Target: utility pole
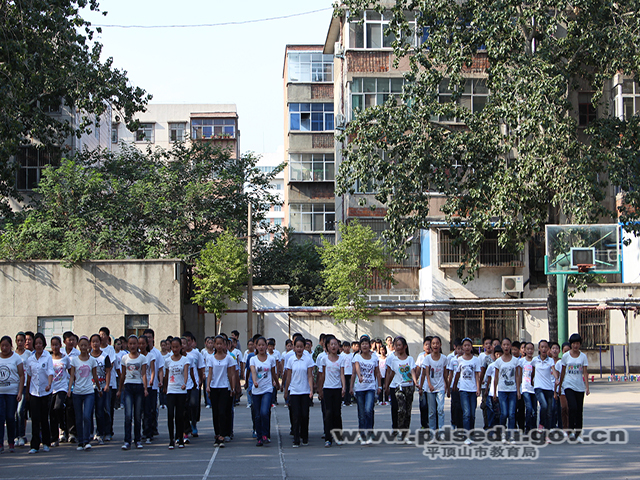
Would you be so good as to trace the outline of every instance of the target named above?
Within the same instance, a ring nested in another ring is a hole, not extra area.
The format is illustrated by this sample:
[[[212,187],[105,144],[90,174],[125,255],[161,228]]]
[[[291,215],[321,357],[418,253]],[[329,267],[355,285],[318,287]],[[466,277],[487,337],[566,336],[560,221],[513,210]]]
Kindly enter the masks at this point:
[[[253,291],[252,293],[253,285],[253,276],[252,253],[252,207],[249,199],[248,204],[248,233],[247,237],[248,267],[247,301],[247,340],[253,337]]]

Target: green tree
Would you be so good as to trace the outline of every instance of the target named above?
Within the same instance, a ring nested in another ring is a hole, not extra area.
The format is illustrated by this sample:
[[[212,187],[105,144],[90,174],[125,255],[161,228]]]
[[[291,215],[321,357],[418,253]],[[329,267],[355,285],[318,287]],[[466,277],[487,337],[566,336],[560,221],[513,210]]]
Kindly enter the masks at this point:
[[[326,288],[336,296],[331,313],[337,323],[349,320],[357,324],[361,320],[367,320],[378,311],[368,306],[368,294],[373,285],[374,275],[378,277],[382,282],[393,282],[392,271],[386,266],[387,256],[384,245],[380,239],[376,239],[375,233],[368,227],[360,224],[356,219],[348,224],[339,224],[341,240],[335,245],[324,239],[320,253],[324,268],[322,272],[325,282]]]
[[[248,267],[247,262],[248,258],[244,244],[229,231],[225,231],[214,241],[209,242],[203,250],[196,262],[193,280],[194,284],[194,295],[191,300],[209,312],[215,314],[217,323],[226,309],[229,301],[238,302],[242,299],[243,290],[242,286],[248,282]]]
[[[638,233],[640,208],[639,116],[623,119],[607,114],[581,129],[574,108],[579,92],[593,92],[592,105],[608,113],[611,81],[617,74],[639,75],[640,12],[636,1],[607,2],[596,0],[523,2],[512,0],[497,1],[397,0],[388,13],[394,16],[388,27],[395,39],[410,38],[413,32],[404,12],[416,9],[415,24],[425,40],[414,48],[399,39],[393,43],[396,62],[405,56],[408,60],[402,103],[392,98],[386,104],[363,110],[347,128],[342,140],[349,139],[337,181],[338,194],[351,190],[354,180],[375,181],[379,188],[377,199],[387,205],[390,246],[401,250],[403,239],[428,225],[429,209],[432,191],[448,195],[441,211],[469,252],[458,274],[468,279],[478,271],[480,248],[488,232],[497,230],[500,247],[518,251],[548,223],[587,223],[618,218],[612,203],[604,201],[614,185],[625,189],[627,208],[620,217],[628,229]],[[477,105],[471,110],[462,103],[462,94],[477,86],[490,92],[486,105]],[[346,8],[356,15],[372,4],[367,0],[345,0],[335,13],[342,16]],[[550,334],[555,335],[555,278],[549,278]],[[384,12],[383,2],[374,2],[375,9]],[[446,120],[459,119],[457,126]]]
[[[290,286],[289,297],[289,305],[294,306],[324,306],[333,303],[333,296],[327,290],[321,273],[323,268],[320,253],[313,242],[295,242],[290,239],[290,231],[286,229],[269,242],[259,243],[256,247],[254,261],[254,285],[280,285],[285,284]]]
[[[207,142],[195,142],[190,145],[178,144],[168,151],[160,149],[144,152],[124,144],[120,153],[101,151],[87,153],[73,160],[63,160],[60,168],[47,168],[37,190],[33,205],[7,218],[0,240],[0,258],[16,260],[39,259],[61,259],[68,265],[89,259],[124,258],[179,258],[191,263],[208,242],[214,240],[224,228],[239,236],[247,235],[246,215],[248,202],[252,203],[255,221],[259,223],[270,205],[279,202],[268,190],[276,172],[264,175],[256,166],[258,158],[249,153],[238,159],[231,158],[230,153]]]
[[[143,110],[150,97],[144,90],[130,85],[125,72],[112,67],[113,59],[100,60],[102,45],[94,39],[94,31],[89,23],[81,17],[81,8],[98,11],[97,0],[0,0],[0,119],[0,198],[19,195],[14,187],[14,166],[7,161],[23,144],[62,145],[66,138],[92,131],[96,115],[104,114],[108,101],[120,119],[133,129],[135,112]],[[78,112],[81,118],[80,124],[75,127],[66,122],[61,122],[48,114],[47,110],[59,107],[61,99],[70,108]],[[1,201],[0,206],[7,212],[7,201]]]

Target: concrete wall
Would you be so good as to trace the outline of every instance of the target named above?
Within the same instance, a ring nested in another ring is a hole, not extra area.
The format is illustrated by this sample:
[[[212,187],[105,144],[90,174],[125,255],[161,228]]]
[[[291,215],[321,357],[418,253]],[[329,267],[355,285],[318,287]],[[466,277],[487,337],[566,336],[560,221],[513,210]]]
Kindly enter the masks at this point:
[[[71,268],[66,268],[56,261],[22,262],[18,263],[0,262],[0,331],[13,337],[20,330],[37,331],[39,317],[73,317],[72,330],[79,335],[90,335],[103,326],[109,327],[113,337],[125,334],[125,315],[149,315],[149,328],[154,328],[157,338],[180,334],[181,328],[183,279],[179,276],[181,262],[177,260],[117,260],[87,262]]]

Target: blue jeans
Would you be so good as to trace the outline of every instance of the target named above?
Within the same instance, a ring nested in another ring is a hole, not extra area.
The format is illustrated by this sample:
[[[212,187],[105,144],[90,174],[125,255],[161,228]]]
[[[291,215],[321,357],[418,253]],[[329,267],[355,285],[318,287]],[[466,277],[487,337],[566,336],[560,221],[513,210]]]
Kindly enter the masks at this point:
[[[428,425],[431,430],[444,427],[444,413],[445,395],[443,390],[439,392],[426,392],[426,396],[428,401]]]
[[[124,428],[125,432],[125,443],[131,443],[132,438],[131,429],[132,420],[133,422],[134,434],[135,442],[141,442],[141,422],[144,400],[144,388],[142,384],[124,384],[124,391],[125,423]]]
[[[91,428],[92,418],[94,410],[95,397],[95,393],[92,393],[84,395],[74,393],[72,396],[76,420],[76,435],[79,446],[90,442]]]
[[[499,417],[496,413],[496,405],[494,405],[493,396],[488,395],[486,401],[487,426],[489,430],[494,427],[499,421]],[[499,402],[494,402],[497,404]]]
[[[477,397],[476,392],[472,392],[460,391],[460,401],[462,409],[463,424],[463,428],[468,431],[475,427],[475,413],[477,406]]]
[[[537,418],[537,402],[535,393],[524,392],[522,395],[525,405],[525,432],[528,432],[533,429],[537,428],[536,422]]]
[[[374,407],[376,390],[367,390],[365,391],[356,391],[355,394],[358,410],[358,426],[360,430],[368,430],[373,429],[374,421]]]
[[[511,430],[515,429],[515,419],[517,395],[517,392],[502,392],[497,392],[500,405],[500,424]]]
[[[255,427],[258,440],[269,436],[270,426],[270,415],[272,392],[270,391],[263,394],[258,395],[254,393],[252,400],[252,410],[255,422]]]
[[[540,406],[540,422],[544,428],[548,430],[554,427],[553,422],[553,409],[554,405],[553,390],[545,390],[538,388],[534,388],[536,398]]]
[[[106,392],[102,391],[101,397],[97,391],[94,393],[95,397],[95,412],[97,431],[97,435],[103,437],[110,434],[110,413],[111,395],[110,391]]]
[[[9,445],[13,445],[16,431],[16,414],[18,402],[17,401],[17,395],[11,394],[0,394],[0,448],[4,443],[4,426],[6,421],[8,441]]]

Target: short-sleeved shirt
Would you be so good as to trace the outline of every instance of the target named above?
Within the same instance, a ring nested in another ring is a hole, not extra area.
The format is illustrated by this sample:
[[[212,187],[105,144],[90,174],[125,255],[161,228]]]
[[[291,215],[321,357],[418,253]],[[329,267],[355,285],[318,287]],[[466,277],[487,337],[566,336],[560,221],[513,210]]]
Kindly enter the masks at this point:
[[[23,364],[23,360],[17,353],[13,352],[9,358],[4,358],[0,357],[0,394],[17,395],[19,390],[20,377],[18,371],[18,366]]]
[[[519,365],[519,358],[513,357],[506,363],[501,356],[495,363],[495,369],[498,370],[498,385],[499,391],[506,392],[516,392],[517,390],[516,378],[517,368]]]
[[[487,354],[483,351],[479,356],[481,368],[485,368],[485,370],[487,369],[490,364],[494,361],[491,356],[492,355]],[[488,388],[487,387],[486,374],[484,379],[482,379],[481,386],[484,389]]]
[[[334,362],[329,359],[328,355],[321,358],[318,355],[318,367],[319,371],[324,373],[324,378],[323,389],[335,389],[342,388],[341,373],[341,369],[342,361],[340,357]]]
[[[444,376],[448,362],[448,358],[444,355],[442,353],[437,361],[433,359],[432,354],[430,354],[423,359],[422,368],[425,374],[427,373],[427,369],[429,369],[429,378],[433,387],[435,392],[441,392],[445,390],[445,385]],[[423,384],[423,390],[430,393],[429,384],[426,380]]]
[[[555,379],[552,372],[552,368],[554,368],[554,361],[551,357],[547,357],[543,361],[539,355],[533,359],[532,365],[535,369],[534,384],[534,389],[553,390]]]
[[[97,388],[102,389],[106,386],[106,378],[107,370],[112,367],[110,357],[103,351],[98,357],[91,355],[96,361],[97,366],[96,371],[99,384]]]
[[[266,361],[262,362],[257,355],[250,359],[251,366],[255,367],[258,385],[253,384],[252,393],[254,395],[260,395],[272,391],[273,387],[272,368],[276,367],[276,361],[274,356],[267,355]]]
[[[558,359],[558,360],[555,364],[554,368],[558,374],[559,377],[557,378],[560,378],[562,373],[563,368],[562,359]],[[560,392],[561,395],[564,395],[564,386],[561,385]]]
[[[354,383],[354,392],[360,391],[377,390],[378,386],[378,381],[375,375],[375,370],[379,365],[379,358],[374,352],[370,352],[371,358],[365,360],[359,352],[353,356],[353,363],[359,365],[362,378],[362,382],[361,383],[356,373],[355,367],[352,375],[356,375]]]
[[[113,370],[118,368],[119,364],[115,350],[115,349],[112,345],[108,345],[104,348],[102,348],[102,352],[109,357],[112,369],[110,380],[110,388],[115,389],[117,388],[117,377]]]
[[[233,356],[228,353],[223,359],[219,360],[213,355],[209,355],[207,362],[206,371],[208,377],[210,371],[211,373],[211,377],[210,388],[216,388],[230,389],[230,385],[228,375],[228,368],[231,367],[237,368],[237,361]]]
[[[70,357],[65,355],[58,359],[52,358],[53,365],[54,371],[54,375],[52,385],[52,393],[54,394],[62,391],[67,392],[68,391],[69,379]]]
[[[187,389],[182,390],[181,386],[186,385],[186,380],[184,374],[184,367],[189,365],[189,359],[185,356],[181,356],[179,360],[177,361],[172,360],[172,354],[165,361],[165,368],[167,372],[167,394],[187,394]],[[189,374],[189,370],[187,367],[187,379]]]
[[[190,368],[190,373],[187,385],[187,389],[198,388],[200,383],[199,373],[199,369],[205,368],[205,364],[204,359],[202,355],[197,349],[193,349],[185,355],[189,358]],[[195,379],[195,385],[192,377],[192,375]]]
[[[468,360],[467,360],[462,356],[458,358],[458,366],[457,371],[459,375],[457,386],[459,391],[470,392],[477,392],[476,373],[481,371],[479,357],[474,356]]]
[[[353,357],[354,357],[353,353],[348,353],[348,354],[343,352],[340,356],[341,356],[342,365],[340,366],[344,367],[344,374],[347,375],[352,375],[353,373]]]
[[[47,351],[43,351],[39,359],[34,352],[27,360],[26,372],[31,377],[30,384],[29,394],[33,396],[40,397],[46,396],[51,394],[51,388],[48,392],[46,390],[49,375],[53,376],[54,374],[53,364],[51,355]]]
[[[84,395],[92,394],[94,391],[92,370],[98,366],[95,358],[90,355],[89,356],[88,360],[82,360],[77,356],[73,356],[70,361],[71,365],[74,369],[74,373],[73,394]]]
[[[122,356],[121,363],[125,370],[125,377],[124,384],[143,384],[142,373],[142,366],[147,364],[147,359],[145,355],[139,354],[135,359],[131,358],[130,354]]]
[[[164,358],[160,350],[155,347],[150,350],[147,356],[148,360],[148,364],[150,364],[152,359],[155,360],[154,369],[155,367],[155,375],[153,385],[148,386],[156,391],[159,387],[159,370],[163,368],[164,362]],[[148,368],[147,375],[149,381],[151,373]]]
[[[291,371],[291,378],[289,384],[289,392],[293,395],[302,395],[311,393],[308,378],[308,369],[314,367],[315,364],[311,356],[306,356],[302,355],[298,360],[297,356],[289,357],[285,365],[285,369]]]
[[[561,359],[563,367],[565,370],[565,374],[563,382],[563,387],[565,390],[570,389],[577,392],[582,392],[586,391],[583,373],[588,365],[587,357],[582,351],[577,358],[572,357],[570,352],[565,353]]]
[[[532,383],[533,369],[533,359],[529,361],[524,357],[519,358],[519,365],[522,369],[522,375],[521,392],[533,394],[534,393],[534,388]]]
[[[394,372],[394,376],[391,381],[390,387],[393,388],[409,386],[415,385],[411,374],[416,365],[414,360],[411,356],[407,356],[405,360],[401,360],[396,356],[392,357],[390,357],[390,361],[387,361],[387,368]]]
[[[488,391],[488,395],[491,396],[497,395],[497,392],[495,390],[495,384],[493,380],[495,373],[495,361],[489,364],[486,370],[485,375],[484,381],[488,386],[489,390]]]

